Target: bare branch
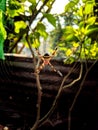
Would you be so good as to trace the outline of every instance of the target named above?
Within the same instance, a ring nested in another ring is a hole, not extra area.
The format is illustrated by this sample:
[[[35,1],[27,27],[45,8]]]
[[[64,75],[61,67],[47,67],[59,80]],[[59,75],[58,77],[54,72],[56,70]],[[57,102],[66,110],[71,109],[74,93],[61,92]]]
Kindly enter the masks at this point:
[[[80,85],[79,89],[76,94],[72,103],[71,107],[69,108],[68,119],[68,130],[71,130],[71,114],[74,107],[77,99],[81,91],[85,80],[89,72],[95,64],[97,61],[97,60],[87,69],[86,73],[85,73]]]
[[[55,108],[57,104],[57,102],[59,98],[62,91],[62,90],[64,83],[68,77],[72,72],[76,65],[76,63],[75,63],[69,72],[63,79],[58,91],[58,92],[52,105],[50,109],[45,116],[41,119],[40,118],[39,125],[40,127],[44,122],[45,120],[49,118],[55,109]]]
[[[83,64],[81,62],[81,67],[79,77],[71,82],[71,83],[64,86],[63,89],[65,89],[73,85],[78,81],[81,79],[83,70]]]
[[[36,130],[38,126],[40,117],[40,107],[41,103],[42,91],[41,92],[42,88],[40,82],[39,76],[40,75],[36,74],[36,80],[37,84],[38,96],[36,107],[37,107],[37,113],[36,120],[33,126],[30,130]]]
[[[40,8],[35,14],[33,12],[29,23],[29,27],[30,27],[33,21],[37,16],[45,5],[46,5],[49,0],[45,0]]]

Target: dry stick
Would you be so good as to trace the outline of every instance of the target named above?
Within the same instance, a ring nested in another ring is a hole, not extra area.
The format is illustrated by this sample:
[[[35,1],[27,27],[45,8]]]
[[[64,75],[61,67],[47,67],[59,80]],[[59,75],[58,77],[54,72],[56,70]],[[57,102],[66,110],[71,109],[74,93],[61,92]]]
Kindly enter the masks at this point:
[[[28,33],[26,36],[27,43],[31,52],[32,56],[34,60],[34,71],[36,67],[36,61],[34,52],[32,48],[31,44],[28,39]]]
[[[42,91],[40,90],[42,90],[39,77],[39,74],[36,74],[36,78],[37,86],[38,94],[37,103],[36,108],[37,106],[37,111],[36,120],[33,126],[30,130],[36,130],[38,126],[40,117],[40,109],[41,103]]]
[[[25,47],[24,43],[20,49],[19,49],[17,53],[20,54],[24,48]]]
[[[37,126],[38,127],[40,116],[40,107],[41,101],[42,91],[40,90],[42,90],[40,82],[39,76],[40,75],[36,74],[36,80],[38,93],[36,94],[38,94],[37,97],[38,95],[37,99],[37,103],[36,108],[37,106],[37,111],[36,120],[33,126],[30,130],[36,130]],[[30,43],[28,39],[28,34],[26,37],[27,42],[31,52],[34,59],[34,69],[36,69],[36,63],[35,56]]]
[[[60,86],[57,94],[54,101],[53,102],[53,103],[50,109],[47,113],[43,118],[39,120],[39,126],[43,125],[45,123],[46,119],[48,119],[51,115],[55,109],[55,108],[57,104],[57,102],[62,91],[62,90],[64,83],[68,77],[72,72],[76,65],[76,62],[74,65],[66,76],[64,77]]]
[[[83,64],[81,62],[81,67],[79,77],[71,82],[71,83],[64,86],[63,89],[65,89],[72,86],[74,84],[81,79],[83,70]]]
[[[78,91],[77,92],[72,103],[71,107],[69,108],[68,119],[68,130],[71,130],[71,113],[73,109],[77,99],[81,91],[85,80],[89,71],[90,71],[97,61],[97,59],[87,70],[83,78]]]

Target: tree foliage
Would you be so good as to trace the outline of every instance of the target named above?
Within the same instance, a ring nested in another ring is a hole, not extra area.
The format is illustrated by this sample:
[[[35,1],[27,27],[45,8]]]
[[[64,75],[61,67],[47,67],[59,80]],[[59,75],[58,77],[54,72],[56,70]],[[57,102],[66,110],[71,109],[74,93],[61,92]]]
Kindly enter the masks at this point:
[[[63,52],[63,54],[69,62],[73,62],[74,60],[81,59],[94,59],[98,58],[98,34],[97,36],[98,30],[98,22],[97,18],[98,16],[94,14],[96,12],[98,8],[96,10],[95,8],[96,4],[94,0],[82,0],[82,2],[78,0],[71,0],[65,7],[65,12],[59,16],[59,19],[64,19],[64,25],[61,29],[62,33],[61,32],[57,32],[57,30],[54,30],[54,34],[53,41],[55,41],[55,39],[58,39],[57,44],[60,48],[61,52]],[[59,26],[58,29],[59,31]]]
[[[97,4],[94,0],[70,0],[66,6],[65,5],[65,9],[63,13],[58,15],[54,15],[50,13],[53,4],[54,4],[55,0],[20,0],[22,1],[16,0],[7,0],[6,9],[6,17],[5,22],[6,20],[5,26],[7,34],[7,37],[4,44],[4,48],[5,52],[7,52],[11,53],[16,51],[18,51],[14,49],[18,47],[17,46],[19,42],[23,43],[23,46],[29,47],[28,46],[29,43],[32,47],[37,48],[39,47],[41,42],[41,37],[45,40],[49,39],[49,40],[52,44],[53,48],[55,46],[59,46],[60,53],[57,55],[61,57],[64,56],[67,60],[72,62],[80,58],[85,59],[94,59],[98,58],[98,34],[97,36],[98,31]],[[47,30],[48,26],[47,22],[53,26],[55,28],[50,34]],[[51,34],[52,38],[48,36]],[[64,21],[62,24],[62,20]]]
[[[11,53],[15,51],[15,47],[16,48],[18,43],[21,42],[27,47],[28,47],[28,42],[34,47],[38,48],[40,44],[40,40],[42,36],[45,39],[47,39],[48,34],[47,30],[47,26],[44,21],[44,19],[48,19],[47,20],[51,25],[55,27],[56,26],[56,22],[55,18],[51,13],[50,15],[50,11],[55,0],[21,0],[23,1],[17,0],[9,0],[7,1],[6,18],[6,22],[7,38],[5,42],[5,52],[9,52]]]

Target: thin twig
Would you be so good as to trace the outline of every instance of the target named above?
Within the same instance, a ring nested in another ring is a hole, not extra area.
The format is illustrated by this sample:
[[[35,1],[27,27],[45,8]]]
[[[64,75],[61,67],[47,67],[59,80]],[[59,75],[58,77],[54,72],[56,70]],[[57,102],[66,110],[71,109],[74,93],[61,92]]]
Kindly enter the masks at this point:
[[[63,85],[63,89],[65,89],[71,86],[81,79],[83,70],[83,64],[81,62],[81,67],[79,77],[71,82],[71,83],[64,86]]]
[[[30,130],[36,130],[37,126],[38,127],[40,116],[40,107],[41,103],[42,91],[41,92],[42,88],[40,83],[40,79],[38,74],[36,74],[36,78],[37,88],[38,93],[37,94],[38,98],[37,96],[37,105],[36,103],[37,111],[36,120],[34,124]],[[34,60],[34,72],[36,68],[36,61],[35,56],[30,43],[28,38],[28,34],[26,37],[26,38],[28,45],[32,54],[32,56]]]
[[[53,102],[53,103],[50,109],[45,116],[41,119],[40,118],[39,125],[40,127],[43,123],[44,125],[45,120],[49,118],[55,109],[55,108],[57,104],[57,102],[59,98],[62,91],[62,90],[64,83],[68,77],[72,72],[76,65],[76,63],[75,63],[67,75],[64,77],[60,86],[57,94],[54,101]]]
[[[68,119],[68,130],[71,130],[71,114],[74,107],[77,99],[81,91],[85,80],[89,72],[95,64],[97,61],[96,61],[87,69],[86,73],[85,73],[81,83],[79,89],[76,94],[72,103],[71,107],[69,108]]]
[[[29,43],[28,33],[26,36],[26,40],[30,50],[33,58],[34,63],[33,61],[34,65],[34,71],[36,67],[36,60],[35,55],[30,42]]]
[[[33,21],[38,15],[41,11],[43,7],[47,4],[48,1],[49,3],[49,0],[45,0],[39,9],[34,15],[33,12],[29,23],[29,27],[30,27]]]

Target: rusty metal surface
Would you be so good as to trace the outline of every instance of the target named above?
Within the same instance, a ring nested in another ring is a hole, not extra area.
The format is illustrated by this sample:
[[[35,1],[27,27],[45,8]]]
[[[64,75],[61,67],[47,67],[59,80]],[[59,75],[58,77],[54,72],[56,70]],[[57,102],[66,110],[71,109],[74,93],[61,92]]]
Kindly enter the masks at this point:
[[[14,130],[19,128],[22,130],[29,130],[30,125],[31,126],[35,119],[36,115],[36,102],[37,94],[36,83],[33,66],[33,59],[31,58],[10,56],[6,56],[6,60],[4,61],[0,61],[0,114],[3,117],[0,116],[0,124],[10,126],[10,128]],[[77,104],[73,113],[73,122],[74,122],[72,130],[88,130],[86,129],[92,130],[91,129],[96,121],[94,117],[95,113],[98,103],[98,96],[96,96],[98,93],[98,61],[89,73],[84,83],[83,89],[81,93],[77,102]],[[60,85],[64,77],[60,77],[57,73],[51,71],[50,67],[46,67],[45,69],[40,72],[40,83],[41,81],[43,95],[42,96],[41,116],[45,115],[50,108],[59,88]],[[51,126],[49,122],[48,124],[43,126],[42,129],[46,129],[48,127],[47,126],[51,128],[61,128],[64,124],[64,130],[67,126],[68,119],[67,118],[68,110],[77,91],[79,87],[80,83],[81,82],[79,82],[72,86],[73,87],[68,88],[61,94],[57,109],[55,110],[55,114],[53,114],[52,118],[52,122],[56,125],[52,126]],[[68,65],[64,64],[62,60],[53,60],[52,63],[56,68],[62,72],[64,76],[68,73],[73,65],[74,64]],[[77,78],[80,70],[80,63],[77,63],[76,67],[65,83],[65,85],[69,83],[74,79]],[[59,115],[59,120],[56,114],[58,113]],[[80,125],[76,126],[77,123],[80,123]],[[89,128],[89,125],[92,126]],[[90,124],[92,121],[92,125]]]

